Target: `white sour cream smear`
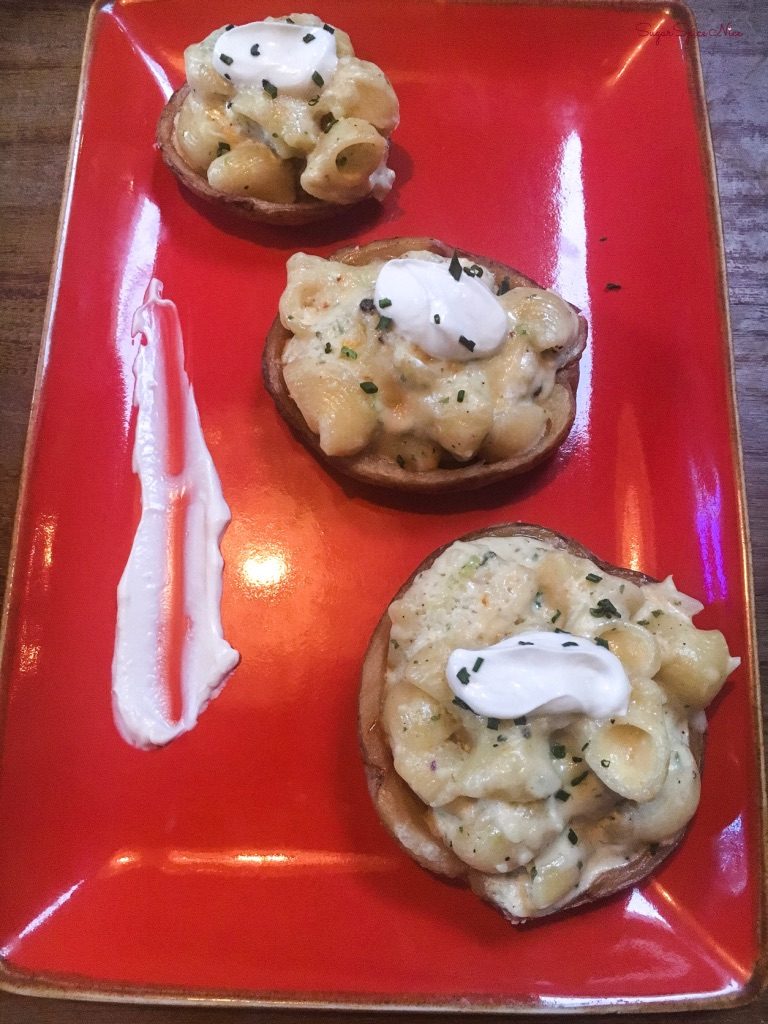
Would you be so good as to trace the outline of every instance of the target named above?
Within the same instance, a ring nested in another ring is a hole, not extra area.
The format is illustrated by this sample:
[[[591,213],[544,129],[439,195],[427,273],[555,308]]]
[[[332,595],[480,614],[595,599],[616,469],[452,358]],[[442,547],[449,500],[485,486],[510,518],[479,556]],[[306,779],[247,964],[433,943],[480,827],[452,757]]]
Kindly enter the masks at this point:
[[[220,614],[223,562],[218,543],[231,517],[204,437],[192,389],[184,368],[183,341],[176,306],[162,297],[162,283],[152,279],[143,304],[134,315],[133,332],[144,336],[134,363],[136,420],[133,467],[140,480],[142,509],[132,548],[117,591],[117,623],[112,672],[113,712],[117,728],[127,742],[142,749],[163,745],[192,728],[209,700],[217,694],[240,657],[224,638]]]
[[[375,288],[375,301],[382,314],[392,319],[396,332],[434,358],[461,361],[489,357],[497,351],[506,339],[509,328],[507,314],[492,292],[487,271],[465,261],[470,273],[456,270],[459,262],[454,259],[451,264],[406,257],[387,261],[379,273]],[[453,266],[456,278],[448,267]]]
[[[620,660],[607,649],[588,639],[567,634],[533,630],[511,636],[490,647],[479,650],[454,649],[447,662],[446,677],[452,692],[478,715],[501,718],[581,712],[594,720],[627,714],[631,686]]]
[[[214,44],[213,65],[216,71],[239,88],[254,86],[271,91],[270,87],[276,89],[277,93],[305,99],[317,94],[335,73],[338,62],[335,35],[333,31],[320,26],[310,26],[280,21],[263,21],[224,29]]]

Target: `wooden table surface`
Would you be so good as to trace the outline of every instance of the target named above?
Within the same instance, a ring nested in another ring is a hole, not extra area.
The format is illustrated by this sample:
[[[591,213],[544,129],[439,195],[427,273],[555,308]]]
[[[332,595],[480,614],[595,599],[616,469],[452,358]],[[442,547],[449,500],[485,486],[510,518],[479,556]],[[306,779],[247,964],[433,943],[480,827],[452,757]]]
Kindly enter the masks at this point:
[[[88,7],[88,0],[0,0],[0,139],[2,143],[0,259],[0,537],[0,591],[4,586],[21,463],[42,327]],[[766,128],[768,121],[768,7],[763,0],[717,3],[713,0],[691,2],[700,30],[708,31],[730,23],[737,35],[709,35],[700,42],[716,158],[726,246],[738,396],[751,527],[759,631],[768,603],[768,467],[764,453],[768,372],[768,340],[766,328],[768,267],[765,222]],[[196,1024],[223,1024],[253,1019],[291,1024],[301,1020],[327,1020],[339,1014],[221,1009],[194,1009],[61,1002],[0,993],[0,1022],[8,1024],[176,1024],[193,1018]],[[735,1010],[686,1014],[684,1021],[755,1024],[768,1022],[768,992],[748,1006]],[[344,1016],[349,1021],[416,1020],[424,1016],[363,1013]],[[766,634],[761,631],[762,679],[768,680],[765,668]],[[628,1022],[647,1018],[624,1016]]]

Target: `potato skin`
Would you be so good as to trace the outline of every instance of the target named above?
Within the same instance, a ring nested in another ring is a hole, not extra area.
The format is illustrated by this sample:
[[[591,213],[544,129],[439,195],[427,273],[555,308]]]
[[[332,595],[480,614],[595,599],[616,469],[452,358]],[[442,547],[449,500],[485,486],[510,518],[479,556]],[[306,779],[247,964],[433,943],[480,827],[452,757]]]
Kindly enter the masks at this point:
[[[173,142],[175,119],[189,92],[189,86],[185,84],[182,88],[173,94],[161,113],[156,132],[156,142],[165,163],[187,189],[207,203],[226,209],[248,220],[284,226],[304,225],[338,216],[351,207],[322,201],[310,196],[298,202],[288,203],[275,203],[253,197],[227,195],[212,188],[205,177],[191,168],[182,158]]]
[[[579,360],[586,344],[587,324],[576,307],[570,306],[578,314],[579,326],[577,337],[570,349],[561,353],[555,381],[565,389],[569,402],[568,412],[562,423],[544,437],[533,449],[522,455],[492,463],[477,461],[469,464],[418,472],[407,470],[381,456],[364,452],[350,457],[328,456],[321,448],[317,437],[308,427],[298,407],[291,397],[284,380],[281,361],[284,348],[292,336],[276,316],[266,339],[262,362],[264,382],[280,413],[304,444],[322,460],[337,471],[362,482],[395,491],[424,494],[477,489],[528,471],[552,455],[566,438],[574,421],[576,409],[575,395],[579,377]],[[345,248],[333,254],[330,258],[355,266],[362,266],[380,259],[394,259],[410,251],[425,250],[448,258],[454,253],[485,266],[496,275],[509,277],[512,287],[542,287],[515,269],[498,262],[427,237],[398,237]]]
[[[380,720],[391,626],[386,610],[373,632],[362,666],[358,710],[358,735],[369,792],[380,819],[392,836],[421,866],[459,882],[496,907],[514,925],[522,924],[529,919],[511,915],[495,898],[490,884],[494,877],[469,867],[432,834],[425,822],[426,807],[395,771],[389,745]],[[575,540],[544,527],[522,521],[495,526],[463,535],[435,550],[419,565],[391,599],[390,603],[403,595],[418,575],[429,567],[452,543],[496,537],[524,536],[539,540],[578,557],[587,558],[606,573],[640,585],[659,581],[648,575],[603,561]],[[609,869],[597,876],[590,887],[557,910],[569,910],[609,896],[645,878],[676,848],[685,833],[684,828],[651,852],[647,849],[619,868]],[[704,736],[691,730],[691,751],[700,769],[703,758]],[[553,912],[545,910],[539,917]]]

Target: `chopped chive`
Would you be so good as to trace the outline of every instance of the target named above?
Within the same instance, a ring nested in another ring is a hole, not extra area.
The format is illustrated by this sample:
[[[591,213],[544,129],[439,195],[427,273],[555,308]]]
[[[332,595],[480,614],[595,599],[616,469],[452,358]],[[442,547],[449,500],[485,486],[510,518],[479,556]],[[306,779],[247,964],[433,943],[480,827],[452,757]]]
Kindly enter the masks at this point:
[[[553,624],[558,621],[558,620],[561,616],[561,611],[558,609],[552,617],[550,621]]]
[[[511,283],[509,277],[505,276],[502,280],[497,290],[497,296],[502,296],[511,289]]]
[[[234,28],[234,24],[228,24],[227,26],[226,24],[224,31],[229,31],[233,29]]]
[[[579,756],[575,755],[572,758],[573,763],[581,763],[583,762],[583,758]]]
[[[250,51],[251,55],[255,57],[260,55],[260,51],[259,44],[257,43],[251,46]]]
[[[435,313],[433,319],[435,324],[440,324],[441,320],[440,319],[440,315]]]
[[[554,795],[555,799],[564,802],[570,799],[571,794],[566,791],[560,788]]]
[[[234,61],[232,57],[224,53],[220,53],[220,59],[222,63],[228,66],[232,65]]]
[[[291,17],[287,16],[285,19],[286,22],[290,24],[295,24],[295,22]]]
[[[324,352],[329,355],[332,351],[332,347],[330,342],[327,342],[324,347]]]
[[[518,641],[518,645],[521,646],[533,646],[535,642]]]
[[[578,836],[572,828],[569,828],[567,835],[568,840],[572,845],[576,845],[578,842]]]
[[[375,309],[375,304],[372,298],[368,297],[361,300],[359,307],[362,312],[373,312]]]
[[[551,755],[556,759],[563,759],[566,755],[566,747],[561,744],[554,744],[550,749]]]
[[[598,617],[613,618],[611,617],[621,618],[621,614],[607,597],[597,601],[597,608],[590,608],[590,614],[594,617]]]
[[[379,308],[384,308],[391,307],[392,303],[391,299],[387,298],[381,298],[378,302]]]
[[[497,743],[507,742],[507,736],[505,735],[500,734],[496,737]]]
[[[344,358],[353,359],[358,359],[358,353],[353,349],[347,346],[342,346],[340,351],[340,355]]]
[[[570,785],[574,787],[581,784],[588,775],[589,771],[588,770],[581,773],[572,779]]]
[[[265,92],[273,99],[277,97],[278,91],[276,87],[270,82],[266,79],[262,80],[262,85]]]
[[[458,697],[453,697],[452,703],[458,707],[465,710],[471,710],[468,704],[467,704]]]
[[[660,609],[655,609],[650,613],[656,618],[657,618],[663,614],[663,611]]]
[[[493,730],[498,731],[500,724],[500,720],[497,718],[488,717],[487,722],[487,728]]]
[[[570,647],[578,647],[578,642],[574,641],[570,641],[566,642],[564,642],[561,646],[565,648]]]
[[[601,759],[600,763],[603,768],[607,768],[610,767],[610,760],[605,759]]]
[[[621,285],[617,283],[607,282],[605,288],[606,291],[612,291],[621,290]]]
[[[462,271],[462,267],[457,255],[456,252],[454,252],[448,268],[450,273],[454,280],[458,281],[461,279]]]
[[[321,117],[320,122],[320,128],[326,135],[338,121],[332,113],[328,112]]]
[[[465,390],[462,389],[458,391],[457,398],[457,402],[462,403],[463,403],[465,396]]]
[[[554,633],[558,634],[571,635],[568,631],[557,627],[554,629]]]
[[[307,101],[309,106],[313,106],[317,104],[319,100],[320,96],[314,96]]]
[[[302,40],[306,45],[315,39],[314,35],[310,33],[307,33],[307,34],[303,36]]]
[[[600,646],[606,649],[609,649],[609,642],[602,637],[595,637],[594,641],[596,645]]]
[[[332,34],[334,34],[336,29],[332,26],[328,24],[323,24],[323,30],[324,30]]]
[[[378,387],[374,382],[367,380],[360,382],[360,387],[365,393],[370,395],[374,394],[378,392]]]
[[[648,626],[650,624],[650,620],[647,619],[637,620],[637,625],[642,626]]]
[[[543,592],[537,591],[533,601],[533,607],[539,610],[542,606],[542,602]]]
[[[525,726],[527,723],[527,716],[519,716],[521,717],[514,718],[513,721],[514,724],[520,726]]]
[[[393,322],[391,318],[386,316],[380,316],[376,328],[378,330],[386,330],[390,328]]]
[[[218,145],[216,155],[217,158],[221,156],[225,153],[230,151],[231,148],[229,144],[225,142],[219,142]]]
[[[457,677],[460,683],[464,685],[468,685],[470,681],[469,673],[466,667],[461,667],[457,673]]]
[[[590,741],[588,741],[581,747],[581,751],[583,752],[589,747],[590,743]]]
[[[463,271],[467,276],[471,277],[475,277],[480,278],[483,274],[483,269],[479,265],[475,264],[471,264],[470,267],[464,267]]]
[[[476,348],[476,343],[462,335],[460,335],[458,339],[459,344],[466,348],[471,352]]]
[[[472,671],[474,673],[478,672],[484,661],[483,657],[478,657],[475,662],[473,666]]]
[[[322,76],[316,70],[312,74],[312,80],[317,86],[321,88],[324,84],[324,80]]]
[[[588,573],[586,576],[586,580],[591,581],[589,582],[598,583],[602,581],[602,577],[594,573]]]
[[[396,461],[398,465],[402,468],[404,468],[406,464],[405,461],[404,457],[400,454],[399,453],[396,457]]]

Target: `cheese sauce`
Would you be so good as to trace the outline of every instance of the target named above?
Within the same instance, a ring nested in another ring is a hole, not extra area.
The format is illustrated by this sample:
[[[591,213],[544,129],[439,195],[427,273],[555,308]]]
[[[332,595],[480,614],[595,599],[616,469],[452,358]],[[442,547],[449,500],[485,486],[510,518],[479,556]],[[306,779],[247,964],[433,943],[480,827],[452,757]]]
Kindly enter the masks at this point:
[[[213,463],[205,443],[193,392],[184,368],[183,342],[176,306],[162,297],[162,283],[153,279],[134,318],[133,332],[143,336],[134,365],[137,417],[132,467],[140,478],[142,512],[125,570],[118,586],[117,624],[112,671],[113,711],[116,725],[126,742],[141,748],[159,747],[192,728],[209,700],[216,695],[240,657],[224,638],[220,615],[223,562],[218,543],[231,517]]]

